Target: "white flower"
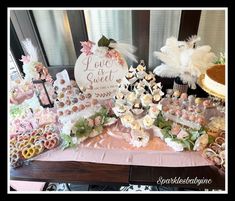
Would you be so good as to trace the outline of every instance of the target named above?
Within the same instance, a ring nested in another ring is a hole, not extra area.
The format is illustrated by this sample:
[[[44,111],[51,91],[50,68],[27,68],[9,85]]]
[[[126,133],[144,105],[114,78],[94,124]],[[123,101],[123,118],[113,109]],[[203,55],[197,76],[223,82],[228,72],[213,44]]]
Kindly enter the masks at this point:
[[[131,127],[132,123],[134,122],[134,118],[132,114],[130,112],[129,114],[125,114],[122,118],[121,116],[121,121],[123,125],[123,126],[127,127]]]
[[[150,115],[146,115],[143,119],[143,123],[145,128],[147,129],[151,128],[154,122],[154,120]]]
[[[197,140],[196,140],[193,150],[198,151],[202,150],[207,146],[208,142],[208,135],[206,134],[201,135]]]
[[[174,141],[170,138],[165,138],[165,143],[166,141],[167,145],[174,149],[176,151],[183,151],[184,149],[183,145],[179,142]]]
[[[68,121],[67,123],[66,121],[66,125],[65,123],[62,129],[62,133],[69,135],[72,129],[73,125],[74,124],[70,121]]]
[[[38,75],[39,76],[37,71],[36,70],[35,65],[38,63],[36,62],[32,61],[28,63],[23,65],[23,71],[25,74],[25,75],[24,79],[30,81],[33,79],[38,79]]]
[[[149,141],[149,135],[148,133],[143,131],[143,130],[139,131],[135,131],[131,134],[132,136],[130,143],[131,144],[135,147],[143,147],[147,145]]]

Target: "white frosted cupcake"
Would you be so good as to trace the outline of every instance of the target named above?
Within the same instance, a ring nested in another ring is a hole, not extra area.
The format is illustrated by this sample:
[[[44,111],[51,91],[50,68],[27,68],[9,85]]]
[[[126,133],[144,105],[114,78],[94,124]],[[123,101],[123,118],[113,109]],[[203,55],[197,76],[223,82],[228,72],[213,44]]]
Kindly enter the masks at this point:
[[[147,129],[149,129],[153,126],[154,120],[150,115],[146,115],[143,119],[143,126]]]
[[[140,83],[136,83],[134,87],[134,90],[137,95],[138,96],[142,95],[145,91],[145,87],[144,89],[145,85],[143,82],[138,82]]]
[[[116,102],[120,104],[124,104],[126,101],[125,96],[122,92],[118,91],[115,95],[114,99],[115,99]]]
[[[141,103],[138,101],[134,103],[132,107],[131,112],[135,115],[139,115],[143,114],[144,110]]]
[[[131,66],[130,67],[128,71],[130,73],[136,74],[134,73],[136,73],[136,69]]]
[[[128,128],[131,128],[132,124],[134,121],[135,120],[132,114],[130,113],[129,113],[125,114],[125,115],[121,117],[121,121],[123,125],[124,126]]]
[[[140,64],[139,64],[136,69],[136,72],[137,78],[142,79],[143,79],[146,74],[145,70],[146,72],[146,67]]]
[[[129,92],[131,93],[127,94],[127,102],[129,105],[133,105],[134,101],[135,102],[137,98],[137,96],[135,92]]]
[[[118,91],[124,94],[125,96],[128,92],[129,94],[128,88],[128,84],[122,83],[120,85],[119,83],[118,90]]]
[[[141,95],[141,99],[140,97],[142,105],[145,107],[149,106],[152,102],[152,95],[150,94],[146,94],[142,96]]]
[[[141,130],[141,126],[139,122],[137,121],[133,121],[131,127],[131,129],[136,130]]]
[[[144,80],[150,84],[150,83],[154,83],[156,79],[155,80],[155,75],[151,72],[147,74],[147,72],[145,76],[144,75]]]
[[[133,84],[137,79],[135,76],[135,73],[129,73],[129,71],[125,77],[129,84]]]

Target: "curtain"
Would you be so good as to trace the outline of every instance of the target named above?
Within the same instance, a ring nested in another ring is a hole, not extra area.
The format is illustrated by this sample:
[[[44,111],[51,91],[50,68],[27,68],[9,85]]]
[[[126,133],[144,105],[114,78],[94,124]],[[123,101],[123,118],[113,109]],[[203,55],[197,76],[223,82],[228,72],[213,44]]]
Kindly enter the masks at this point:
[[[60,10],[33,10],[33,13],[39,33],[50,65],[74,65],[76,61],[76,55],[72,37],[70,28],[66,11]]]
[[[153,52],[156,51],[160,51],[160,49],[165,43],[167,38],[173,36],[177,38],[178,38],[179,26],[180,26],[181,10],[151,10],[150,13],[150,27],[149,48],[149,69],[154,69],[155,67],[161,63],[157,58],[153,56]]]
[[[223,54],[225,50],[225,11],[217,10],[203,10],[201,14],[201,16],[198,31],[198,36],[202,37],[200,42],[198,42],[198,45],[209,45],[213,48],[212,49],[211,51],[215,53],[218,57],[221,51]]]

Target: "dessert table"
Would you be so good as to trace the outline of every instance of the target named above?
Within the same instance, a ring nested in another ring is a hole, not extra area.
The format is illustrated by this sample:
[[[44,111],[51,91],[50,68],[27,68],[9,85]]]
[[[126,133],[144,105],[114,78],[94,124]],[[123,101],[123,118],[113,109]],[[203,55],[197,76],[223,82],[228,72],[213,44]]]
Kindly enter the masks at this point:
[[[203,190],[204,189],[225,189],[225,176],[219,173],[217,169],[212,166],[183,167],[151,167],[143,166],[121,165],[105,164],[84,162],[66,161],[31,161],[29,164],[19,168],[11,169],[10,174],[11,180],[31,181],[56,182],[80,183],[82,184],[106,184],[126,185],[130,184],[147,185],[157,185],[157,181],[161,179],[177,178],[186,179],[186,178],[193,179],[197,177],[199,179],[211,179],[211,183],[198,185],[196,184],[177,184],[175,183],[162,185],[167,186],[182,188]]]

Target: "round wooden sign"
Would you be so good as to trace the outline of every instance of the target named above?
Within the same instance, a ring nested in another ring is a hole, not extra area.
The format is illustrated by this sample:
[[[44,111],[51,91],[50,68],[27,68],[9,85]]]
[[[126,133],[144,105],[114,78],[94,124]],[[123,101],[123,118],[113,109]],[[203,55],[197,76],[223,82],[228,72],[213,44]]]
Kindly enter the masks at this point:
[[[113,97],[118,87],[118,84],[122,78],[126,75],[128,71],[128,67],[126,62],[123,57],[124,63],[125,64],[121,65],[115,60],[110,58],[105,57],[101,57],[94,54],[86,56],[83,52],[79,57],[76,62],[74,71],[75,77],[77,83],[80,88],[84,88],[85,86],[86,91],[91,93],[93,98],[98,99],[109,99]]]

